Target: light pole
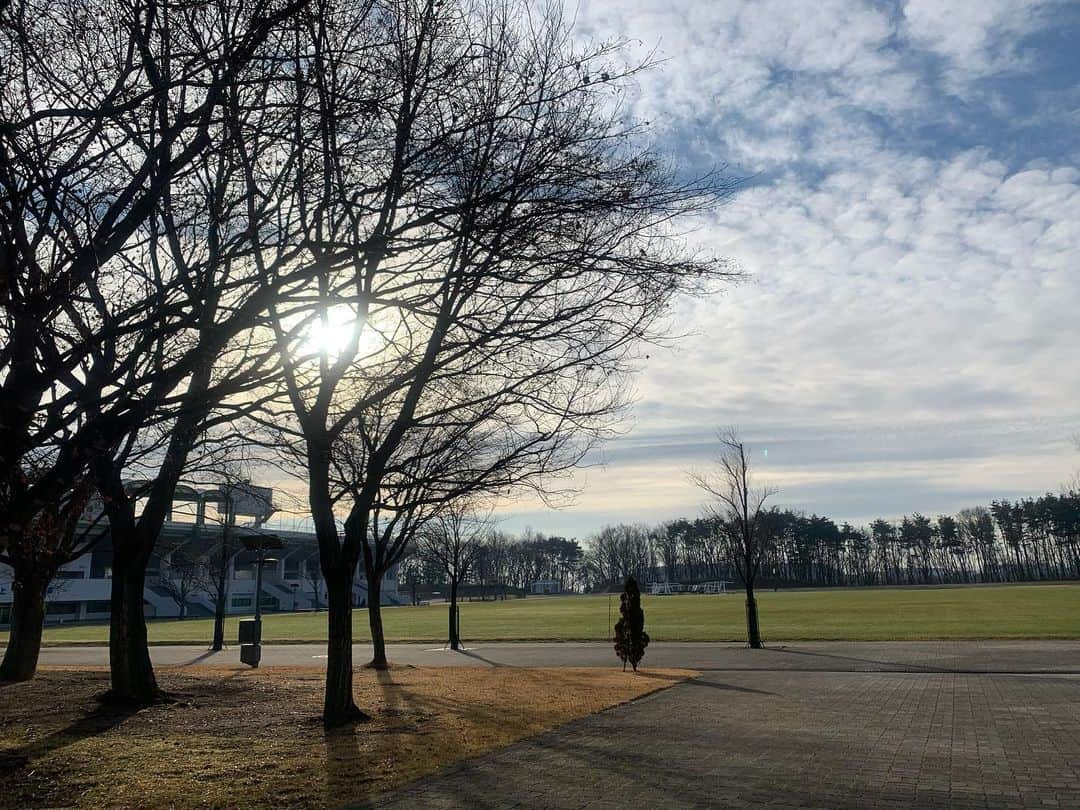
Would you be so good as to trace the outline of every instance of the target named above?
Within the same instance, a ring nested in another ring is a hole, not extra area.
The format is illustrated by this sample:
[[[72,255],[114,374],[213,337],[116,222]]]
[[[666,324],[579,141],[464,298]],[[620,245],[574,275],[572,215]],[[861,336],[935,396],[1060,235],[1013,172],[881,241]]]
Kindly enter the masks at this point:
[[[279,560],[275,558],[264,558],[264,549],[260,548],[256,580],[256,585],[255,620],[260,623],[261,629],[261,612],[262,578],[263,566],[267,563],[276,564]]]
[[[262,571],[264,562],[273,560],[264,556],[267,549],[281,549],[283,545],[281,539],[274,535],[249,535],[241,539],[246,550],[257,552],[254,619],[250,620],[241,620],[239,624],[239,639],[241,647],[241,661],[256,669],[261,661]]]

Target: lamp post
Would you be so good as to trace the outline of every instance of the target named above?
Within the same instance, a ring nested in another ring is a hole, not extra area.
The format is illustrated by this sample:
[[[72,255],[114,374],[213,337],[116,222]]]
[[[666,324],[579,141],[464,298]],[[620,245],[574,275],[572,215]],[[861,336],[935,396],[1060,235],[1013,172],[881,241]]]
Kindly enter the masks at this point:
[[[255,620],[260,622],[261,628],[261,619],[262,573],[264,564],[275,564],[280,561],[275,558],[263,558],[263,553],[260,549],[260,557],[258,563],[256,582]]]
[[[247,664],[253,668],[258,668],[261,659],[262,571],[264,562],[273,561],[273,558],[265,558],[265,552],[270,549],[281,549],[283,545],[281,539],[273,535],[249,535],[242,538],[244,549],[257,552],[256,570],[255,603],[254,619],[248,620],[241,620],[239,624],[239,639],[241,647],[241,662]]]

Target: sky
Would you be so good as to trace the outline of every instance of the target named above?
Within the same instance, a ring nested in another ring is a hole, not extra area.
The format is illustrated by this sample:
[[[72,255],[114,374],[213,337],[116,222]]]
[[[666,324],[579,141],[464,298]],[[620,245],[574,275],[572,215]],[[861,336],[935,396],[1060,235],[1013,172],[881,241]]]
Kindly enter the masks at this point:
[[[575,503],[557,510],[524,501],[502,509],[503,526],[584,538],[609,522],[649,522],[701,514],[701,497],[686,472],[709,467],[718,427],[735,426],[751,448],[758,477],[779,489],[775,504],[857,523],[919,511],[933,516],[995,499],[1056,491],[1080,465],[1080,170],[1080,2],[1025,0],[919,0],[896,2],[669,0],[583,0],[575,7],[577,30],[583,38],[627,37],[641,53],[655,47],[664,64],[640,79],[629,102],[636,117],[649,121],[656,144],[690,174],[723,164],[745,180],[738,195],[695,226],[687,241],[737,262],[748,278],[715,296],[677,302],[670,328],[685,336],[668,349],[650,351],[623,436],[607,444],[575,480]]]

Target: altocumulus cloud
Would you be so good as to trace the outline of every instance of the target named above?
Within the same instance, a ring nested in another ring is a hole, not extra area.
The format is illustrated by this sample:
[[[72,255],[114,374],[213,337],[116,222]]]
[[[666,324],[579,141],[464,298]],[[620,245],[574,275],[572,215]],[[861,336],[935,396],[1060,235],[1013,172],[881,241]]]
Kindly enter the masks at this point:
[[[1080,172],[1075,168],[1080,151],[1080,4],[978,0],[967,2],[679,2],[675,0],[586,0],[572,9],[583,37],[633,37],[666,60],[632,92],[631,109],[689,172],[723,163],[748,180],[736,199],[699,223],[688,239],[739,262],[751,280],[719,297],[682,302],[673,318],[674,330],[691,334],[670,350],[655,351],[643,370],[632,430],[596,458],[605,464],[582,473],[577,506],[556,514],[521,504],[507,522],[582,535],[609,521],[658,519],[697,512],[698,496],[685,479],[686,468],[707,464],[714,427],[735,423],[756,449],[762,474],[781,487],[780,503],[856,521],[915,510],[941,513],[990,499],[1056,489],[1080,464],[1071,437],[1079,431]]]

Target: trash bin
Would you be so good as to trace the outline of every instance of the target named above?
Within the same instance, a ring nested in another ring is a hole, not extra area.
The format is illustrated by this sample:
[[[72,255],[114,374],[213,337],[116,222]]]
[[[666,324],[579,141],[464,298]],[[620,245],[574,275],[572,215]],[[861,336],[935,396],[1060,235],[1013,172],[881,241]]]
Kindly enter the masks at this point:
[[[240,650],[240,656],[241,662],[255,668],[258,668],[261,658],[261,644],[242,644]]]
[[[241,662],[252,667],[258,667],[261,659],[261,619],[244,619],[239,622],[238,638],[241,646],[240,655]]]
[[[261,619],[240,619],[239,626],[238,640],[240,644],[257,644],[261,643]]]

